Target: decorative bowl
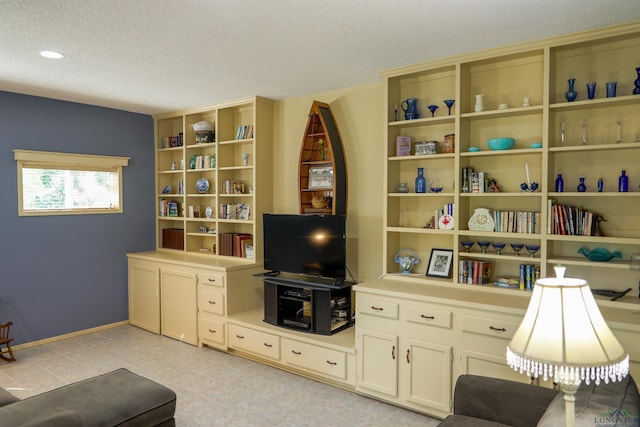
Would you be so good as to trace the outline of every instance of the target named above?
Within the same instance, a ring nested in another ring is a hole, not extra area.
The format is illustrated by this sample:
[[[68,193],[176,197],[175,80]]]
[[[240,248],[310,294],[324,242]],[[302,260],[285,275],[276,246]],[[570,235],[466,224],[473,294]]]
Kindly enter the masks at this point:
[[[189,126],[191,126],[195,132],[206,131],[213,131],[213,127],[211,123],[203,120],[193,124]]]
[[[329,201],[327,197],[322,196],[320,197],[313,197],[311,201],[313,208],[319,209],[326,208],[328,207]]]
[[[479,152],[480,150],[480,148],[478,147],[473,146],[469,147],[468,151],[471,152]]]
[[[530,147],[535,149],[538,148],[542,148],[542,144],[541,142],[537,142],[535,143],[531,143]]]
[[[515,142],[515,138],[493,138],[488,140],[488,145],[490,149],[495,150],[505,150],[510,149],[514,146]]]

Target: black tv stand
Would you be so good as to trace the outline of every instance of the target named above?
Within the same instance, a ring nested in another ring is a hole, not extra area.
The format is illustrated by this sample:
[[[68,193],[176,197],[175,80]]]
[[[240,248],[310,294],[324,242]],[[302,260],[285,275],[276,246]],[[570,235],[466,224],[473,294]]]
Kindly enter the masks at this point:
[[[264,322],[278,326],[323,335],[331,335],[352,326],[351,282],[342,281],[338,284],[333,279],[325,280],[309,276],[305,276],[282,274],[274,276],[263,274],[264,288]]]

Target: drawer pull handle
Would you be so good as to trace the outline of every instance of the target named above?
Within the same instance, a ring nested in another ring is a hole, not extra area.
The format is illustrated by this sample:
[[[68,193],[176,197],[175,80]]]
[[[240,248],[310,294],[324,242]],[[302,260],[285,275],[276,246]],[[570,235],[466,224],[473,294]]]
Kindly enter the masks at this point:
[[[334,365],[333,366],[337,365],[337,362],[333,362],[328,360],[325,362],[330,365]]]
[[[371,306],[371,309],[377,311],[382,311],[385,309],[382,307]]]
[[[491,326],[488,328],[494,331],[502,332],[506,332],[506,328],[497,328],[493,326]]]
[[[406,356],[406,361],[409,365],[410,361],[410,349],[407,349]]]
[[[392,358],[394,361],[396,357],[395,355],[395,351],[396,347],[394,345],[392,348],[391,356],[392,354]]]
[[[236,334],[236,337],[239,339],[243,339],[246,337]]]
[[[265,347],[270,348],[274,346],[272,345],[267,343],[263,343]]]
[[[299,352],[294,350],[290,351],[295,355],[301,355],[301,352]]]
[[[216,330],[208,329],[210,333],[216,333]]]
[[[208,281],[214,283],[216,282],[216,279],[210,278],[208,278]]]
[[[208,303],[214,305],[217,303],[214,301],[209,300]]]
[[[430,316],[422,314],[421,313],[421,318],[425,319],[429,319],[431,320],[435,319],[435,316],[432,315]]]

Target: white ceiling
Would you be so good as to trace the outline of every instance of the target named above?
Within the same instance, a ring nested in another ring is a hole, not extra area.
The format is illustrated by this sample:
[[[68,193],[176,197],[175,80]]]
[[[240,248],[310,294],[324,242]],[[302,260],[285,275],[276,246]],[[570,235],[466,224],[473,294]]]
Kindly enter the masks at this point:
[[[154,114],[213,104],[252,95],[281,99],[376,82],[382,70],[452,55],[640,20],[640,0],[247,0],[0,0],[0,90],[54,98],[150,114]],[[56,61],[39,57],[40,50],[57,50],[66,55],[65,59]]]

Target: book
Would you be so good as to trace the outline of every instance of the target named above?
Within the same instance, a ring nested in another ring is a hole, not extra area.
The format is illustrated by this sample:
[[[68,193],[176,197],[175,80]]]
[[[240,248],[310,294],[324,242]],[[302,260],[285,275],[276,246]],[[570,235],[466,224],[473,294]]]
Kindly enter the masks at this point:
[[[409,156],[411,152],[411,136],[398,136],[396,139],[396,156]]]

